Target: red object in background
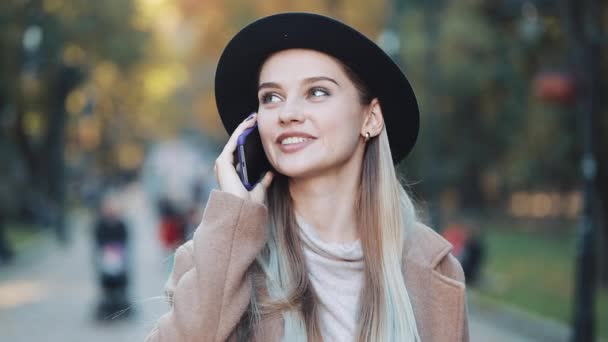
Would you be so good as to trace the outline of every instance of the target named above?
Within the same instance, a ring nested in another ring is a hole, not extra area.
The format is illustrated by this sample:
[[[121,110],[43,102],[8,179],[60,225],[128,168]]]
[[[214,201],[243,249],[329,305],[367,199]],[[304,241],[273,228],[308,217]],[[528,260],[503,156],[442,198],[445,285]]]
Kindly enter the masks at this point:
[[[470,236],[469,231],[462,226],[457,224],[450,224],[442,233],[442,235],[446,240],[452,244],[453,248],[452,253],[456,258],[460,259],[461,255]]]
[[[181,221],[175,218],[167,217],[169,218],[162,218],[160,225],[160,239],[164,247],[168,249],[174,249],[180,245],[183,241],[184,232],[183,231],[184,227]]]
[[[535,95],[545,101],[552,103],[565,104],[569,104],[574,101],[576,94],[576,83],[573,77],[563,72],[543,72],[534,79],[533,86]]]
[[[473,284],[478,281],[480,274],[482,265],[484,264],[485,254],[485,250],[483,241],[478,230],[466,225],[452,223],[448,225],[442,232],[442,236],[451,243],[453,247],[452,254],[457,258],[461,265],[464,273],[467,284]]]

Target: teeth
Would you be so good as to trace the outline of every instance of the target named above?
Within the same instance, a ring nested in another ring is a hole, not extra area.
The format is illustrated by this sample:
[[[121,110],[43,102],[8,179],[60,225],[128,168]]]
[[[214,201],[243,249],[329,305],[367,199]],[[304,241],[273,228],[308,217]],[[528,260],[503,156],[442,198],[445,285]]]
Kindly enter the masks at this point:
[[[297,137],[289,137],[287,138],[282,140],[281,143],[282,145],[286,145],[300,143],[310,140],[309,138]]]

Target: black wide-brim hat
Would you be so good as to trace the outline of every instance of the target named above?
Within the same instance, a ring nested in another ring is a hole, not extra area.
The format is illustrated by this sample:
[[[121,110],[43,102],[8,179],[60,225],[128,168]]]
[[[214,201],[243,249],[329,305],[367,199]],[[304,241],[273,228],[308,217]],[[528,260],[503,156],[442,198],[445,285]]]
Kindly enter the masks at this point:
[[[222,123],[230,135],[250,113],[257,111],[258,105],[258,79],[261,66],[268,57],[278,51],[295,48],[312,49],[335,57],[355,72],[371,91],[372,96],[378,98],[381,106],[394,163],[401,161],[412,149],[417,139],[419,128],[419,111],[414,92],[403,72],[381,48],[361,33],[349,26],[332,18],[310,13],[283,13],[262,18],[245,27],[233,37],[224,50],[219,60],[215,76],[215,99]]]

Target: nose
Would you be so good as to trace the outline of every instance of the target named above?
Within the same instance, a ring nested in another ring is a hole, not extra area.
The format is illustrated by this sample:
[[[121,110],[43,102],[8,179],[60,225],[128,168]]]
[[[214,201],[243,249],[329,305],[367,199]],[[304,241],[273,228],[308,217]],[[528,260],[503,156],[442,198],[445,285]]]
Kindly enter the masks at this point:
[[[288,124],[292,122],[299,122],[303,121],[304,117],[302,112],[298,104],[296,99],[290,101],[286,101],[284,106],[281,109],[279,113],[279,120],[281,124]]]

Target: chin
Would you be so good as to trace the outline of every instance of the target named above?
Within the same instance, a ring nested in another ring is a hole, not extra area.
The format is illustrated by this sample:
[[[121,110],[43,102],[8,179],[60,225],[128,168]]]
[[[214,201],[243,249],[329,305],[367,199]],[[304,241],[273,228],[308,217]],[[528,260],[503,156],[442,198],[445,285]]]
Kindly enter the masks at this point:
[[[292,178],[299,178],[306,177],[315,172],[309,168],[295,167],[278,167],[280,168],[275,168],[279,173],[287,177]]]
[[[308,177],[318,173],[322,168],[317,162],[309,161],[300,160],[296,161],[282,161],[277,163],[273,163],[274,168],[281,174],[286,176],[290,178],[299,178]]]

